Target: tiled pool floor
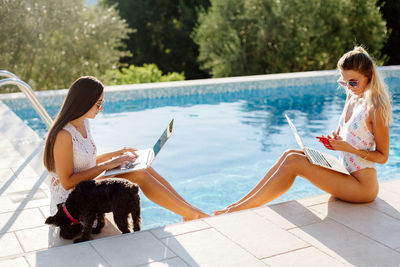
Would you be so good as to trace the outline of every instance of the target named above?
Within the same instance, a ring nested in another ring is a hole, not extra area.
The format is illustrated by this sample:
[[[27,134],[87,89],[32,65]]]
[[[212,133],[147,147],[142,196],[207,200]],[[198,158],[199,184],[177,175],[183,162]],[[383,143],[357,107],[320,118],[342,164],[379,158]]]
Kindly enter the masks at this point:
[[[43,145],[42,140],[0,101],[0,149],[2,153],[0,160],[0,266],[352,266],[400,266],[400,178],[380,184],[379,196],[374,202],[366,204],[351,204],[333,199],[326,195],[276,204],[233,214],[218,216],[124,235],[120,235],[110,223],[102,236],[106,237],[79,244],[72,244],[62,241],[44,222],[48,215],[49,191],[46,181],[47,173],[43,170],[40,152]]]

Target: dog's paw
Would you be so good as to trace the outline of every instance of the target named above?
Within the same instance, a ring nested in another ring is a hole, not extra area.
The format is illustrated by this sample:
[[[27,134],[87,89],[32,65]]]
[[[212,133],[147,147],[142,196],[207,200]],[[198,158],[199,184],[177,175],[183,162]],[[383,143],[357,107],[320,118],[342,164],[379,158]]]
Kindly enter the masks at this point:
[[[88,239],[78,238],[74,240],[73,243],[78,243],[88,241]]]

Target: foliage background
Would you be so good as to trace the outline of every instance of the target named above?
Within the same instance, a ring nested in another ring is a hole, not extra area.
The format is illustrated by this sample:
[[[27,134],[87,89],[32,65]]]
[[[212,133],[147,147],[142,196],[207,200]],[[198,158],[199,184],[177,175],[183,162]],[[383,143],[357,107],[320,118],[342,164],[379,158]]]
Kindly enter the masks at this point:
[[[128,68],[124,67],[119,70],[107,70],[103,77],[103,81],[110,85],[133,84],[140,83],[165,82],[170,81],[177,81],[184,80],[185,78],[184,74],[175,72],[173,73],[163,74],[161,70],[154,64],[145,64],[141,67],[140,67],[131,64]]]
[[[274,0],[211,0],[211,8],[206,12],[201,13],[199,19],[199,25],[195,30],[194,39],[200,48],[199,58],[202,68],[210,71],[213,77],[259,74],[327,69],[332,69],[336,67],[336,63],[342,54],[351,49],[357,44],[363,44],[378,61],[382,62],[381,50],[386,39],[387,30],[383,19],[374,1],[366,0],[309,0],[305,1],[289,0],[282,1]]]
[[[125,19],[133,31],[129,34],[129,38],[125,42],[131,55],[122,59],[123,63],[139,65],[154,63],[165,73],[170,72],[184,72],[187,79],[193,79],[209,77],[207,72],[201,71],[197,62],[198,52],[198,48],[191,38],[191,34],[196,23],[198,11],[209,6],[209,0],[137,0],[133,1],[127,0],[103,0],[99,2],[103,5],[110,6],[116,5],[121,17]]]
[[[47,89],[66,88],[77,78],[82,75],[88,75],[101,76],[107,69],[117,68],[119,64],[119,58],[130,55],[129,51],[120,50],[124,45],[122,41],[131,31],[126,23],[119,16],[114,7],[95,6],[90,8],[84,5],[83,0],[26,0],[22,1],[0,0],[0,68],[10,71],[29,84],[35,89],[43,90]]]
[[[16,74],[36,90],[66,88],[80,75],[93,75],[99,77],[106,84],[163,81],[200,78],[314,70],[335,68],[337,58],[357,44],[363,44],[379,64],[400,64],[400,19],[400,1],[396,0],[284,0],[162,0],[92,0],[90,6],[85,5],[84,0],[0,0],[0,69],[6,69]],[[2,86],[0,92],[8,91]]]
[[[387,56],[385,64],[390,65],[396,65],[400,64],[400,55],[399,51],[400,43],[400,0],[379,0],[378,5],[383,16],[387,23],[387,28],[389,32],[388,40],[387,38],[384,47],[381,52]]]

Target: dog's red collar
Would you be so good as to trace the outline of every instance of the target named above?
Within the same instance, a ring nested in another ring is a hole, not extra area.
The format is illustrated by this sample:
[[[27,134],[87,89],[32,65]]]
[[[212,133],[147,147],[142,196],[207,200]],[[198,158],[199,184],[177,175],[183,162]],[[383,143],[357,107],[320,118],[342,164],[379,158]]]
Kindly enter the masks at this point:
[[[81,224],[80,223],[80,221],[75,219],[75,217],[74,219],[68,211],[64,202],[62,205],[63,210],[65,214],[71,221],[71,225]]]

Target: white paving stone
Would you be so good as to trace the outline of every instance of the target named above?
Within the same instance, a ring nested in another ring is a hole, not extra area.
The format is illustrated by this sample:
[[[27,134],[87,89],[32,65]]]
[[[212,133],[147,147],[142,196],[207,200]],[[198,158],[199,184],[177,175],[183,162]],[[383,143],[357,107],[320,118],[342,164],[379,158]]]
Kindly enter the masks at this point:
[[[210,225],[201,220],[196,220],[188,222],[171,225],[166,226],[153,229],[150,230],[156,237],[160,239],[172,236],[174,236],[186,233],[205,229],[210,228]]]
[[[367,204],[368,207],[378,210],[386,214],[399,220],[400,220],[400,202],[399,193],[395,193],[383,188],[381,188],[379,194],[379,196],[372,202]]]
[[[5,196],[0,196],[0,213],[10,212],[15,210],[17,205],[10,200],[9,197]]]
[[[21,208],[23,205],[23,209],[27,209],[36,208],[42,207],[48,205],[48,204],[50,201],[50,199],[48,198],[44,199],[31,200],[27,199],[20,203],[19,204],[18,208]]]
[[[39,157],[42,164],[42,156],[41,152],[43,151],[44,145],[44,140],[39,137],[35,132],[28,132],[25,136],[27,137],[13,141],[13,145],[18,152],[26,158],[29,159],[29,164],[31,164],[35,159],[35,157]]]
[[[153,262],[148,264],[136,266],[139,267],[165,267],[169,266],[178,267],[190,267],[186,263],[179,258],[175,257],[176,258],[168,259],[158,262]]]
[[[305,206],[308,207],[319,204],[327,203],[329,202],[336,201],[336,198],[328,194],[322,194],[324,195],[320,195],[302,199],[296,200],[296,201]]]
[[[2,183],[8,181],[9,179],[13,178],[14,173],[13,172],[11,168],[0,168],[0,183]]]
[[[39,188],[43,182],[44,181],[40,181],[38,176],[33,176],[35,177],[25,178],[17,178],[12,181],[5,190],[6,193],[16,192],[25,191],[30,191],[36,188]]]
[[[8,158],[12,158],[21,157],[21,154],[17,151],[16,151],[14,146],[12,145],[5,147],[0,147],[1,150],[3,154],[2,159],[2,160]]]
[[[323,252],[333,257],[344,264],[348,264],[356,266],[397,266],[400,261],[400,254],[393,250],[341,224],[336,222],[328,218],[322,222],[290,230],[289,231],[312,245]]]
[[[390,181],[384,182],[380,184],[380,188],[384,188],[395,193],[396,193],[400,192],[400,177],[397,178],[397,179]]]
[[[251,253],[259,259],[286,252],[295,249],[306,247],[310,245],[306,243],[290,233],[280,228],[274,224],[251,211],[244,211],[246,212],[241,212],[217,216],[205,219],[205,221],[227,237]]]
[[[29,267],[28,263],[27,262],[24,257],[18,257],[16,258],[10,258],[2,260],[0,258],[0,267]]]
[[[321,266],[328,267],[349,266],[349,265],[342,263],[338,261],[332,257],[324,253],[313,247],[308,247],[306,248],[297,250],[264,259],[263,262],[272,267],[276,266],[283,267],[291,267],[295,266],[298,267]]]
[[[277,225],[278,226],[283,229],[289,229],[306,225],[318,222],[321,220],[320,216],[302,204],[297,201],[291,201],[264,207],[253,210],[256,213]]]
[[[91,245],[100,253],[105,260],[113,266],[130,266],[150,263],[150,262],[163,260],[169,258],[175,257],[175,254],[164,245],[161,241],[157,239],[148,231],[141,231],[143,232],[132,233],[90,241]]]
[[[50,216],[51,216],[50,211],[50,205],[47,205],[48,206],[43,206],[39,208],[44,217],[46,218]],[[47,203],[49,204],[51,202]]]
[[[3,149],[7,150],[9,149],[13,149],[14,151],[14,146],[12,144],[4,135],[0,133],[0,148]],[[7,155],[6,153],[5,155]]]
[[[310,208],[333,219],[351,228],[356,231],[361,233],[394,249],[400,247],[400,235],[395,235],[392,233],[400,233],[400,221],[383,213],[369,207],[365,204],[353,204],[340,201],[336,201],[326,205],[317,205]]]
[[[17,168],[22,165],[25,161],[22,157],[15,156],[17,157],[10,157],[4,158],[1,160],[0,161],[0,168],[11,168],[15,167]]]
[[[163,239],[164,244],[167,246],[182,259],[191,266],[217,266],[222,267],[227,266],[231,267],[236,266],[265,266],[262,262],[258,260],[252,255],[223,235],[218,232],[214,229],[205,229],[205,230],[193,232],[173,237]]]
[[[43,226],[16,231],[15,234],[17,235],[18,239],[20,242],[25,253],[26,252],[30,252],[43,249],[48,248],[49,244],[48,238],[49,234],[49,226],[45,225],[43,225]]]
[[[30,201],[46,199],[48,202],[48,197],[46,193],[40,188],[35,188],[37,189],[32,189],[24,191],[20,191],[8,193],[7,196],[12,202],[17,204],[23,202],[27,200],[32,200]]]
[[[45,226],[18,231],[16,233],[25,250],[31,251],[33,247],[49,248],[67,245],[73,243],[73,240],[67,240],[60,237],[60,228],[50,225],[43,225]],[[92,237],[93,239],[97,239],[110,236],[120,235],[122,233],[109,221],[107,217],[105,221],[105,226],[100,234],[93,234]],[[42,239],[36,244],[31,242],[34,235]]]
[[[5,213],[0,214],[0,233],[19,230],[36,227],[44,225],[45,219],[39,209],[35,208],[33,209],[19,210],[15,212],[11,212]]]
[[[18,254],[23,253],[23,251],[14,233],[7,233],[1,234],[0,232],[0,257],[2,257],[14,255]]]
[[[10,197],[6,196],[1,196],[0,199],[0,213],[13,212],[17,210],[35,208],[44,206],[48,205],[50,201],[48,197],[41,199],[34,199],[27,198],[17,203],[13,201]]]
[[[52,248],[48,250],[40,251],[26,255],[27,260],[32,267],[39,266],[37,267],[44,266],[70,267],[73,266],[110,266],[97,252],[87,241],[86,243],[67,245],[62,247]]]
[[[39,177],[38,173],[29,165],[26,165],[22,167],[24,168],[19,168],[13,167],[11,168],[14,173],[18,175],[18,178],[26,178],[30,179]]]
[[[0,117],[7,118],[6,120],[1,120],[0,126],[0,130],[7,139],[14,145],[28,145],[31,143],[40,141],[39,137],[27,124],[23,123],[21,119],[13,112],[10,109],[8,113],[5,117],[3,117],[4,115],[0,113]]]

